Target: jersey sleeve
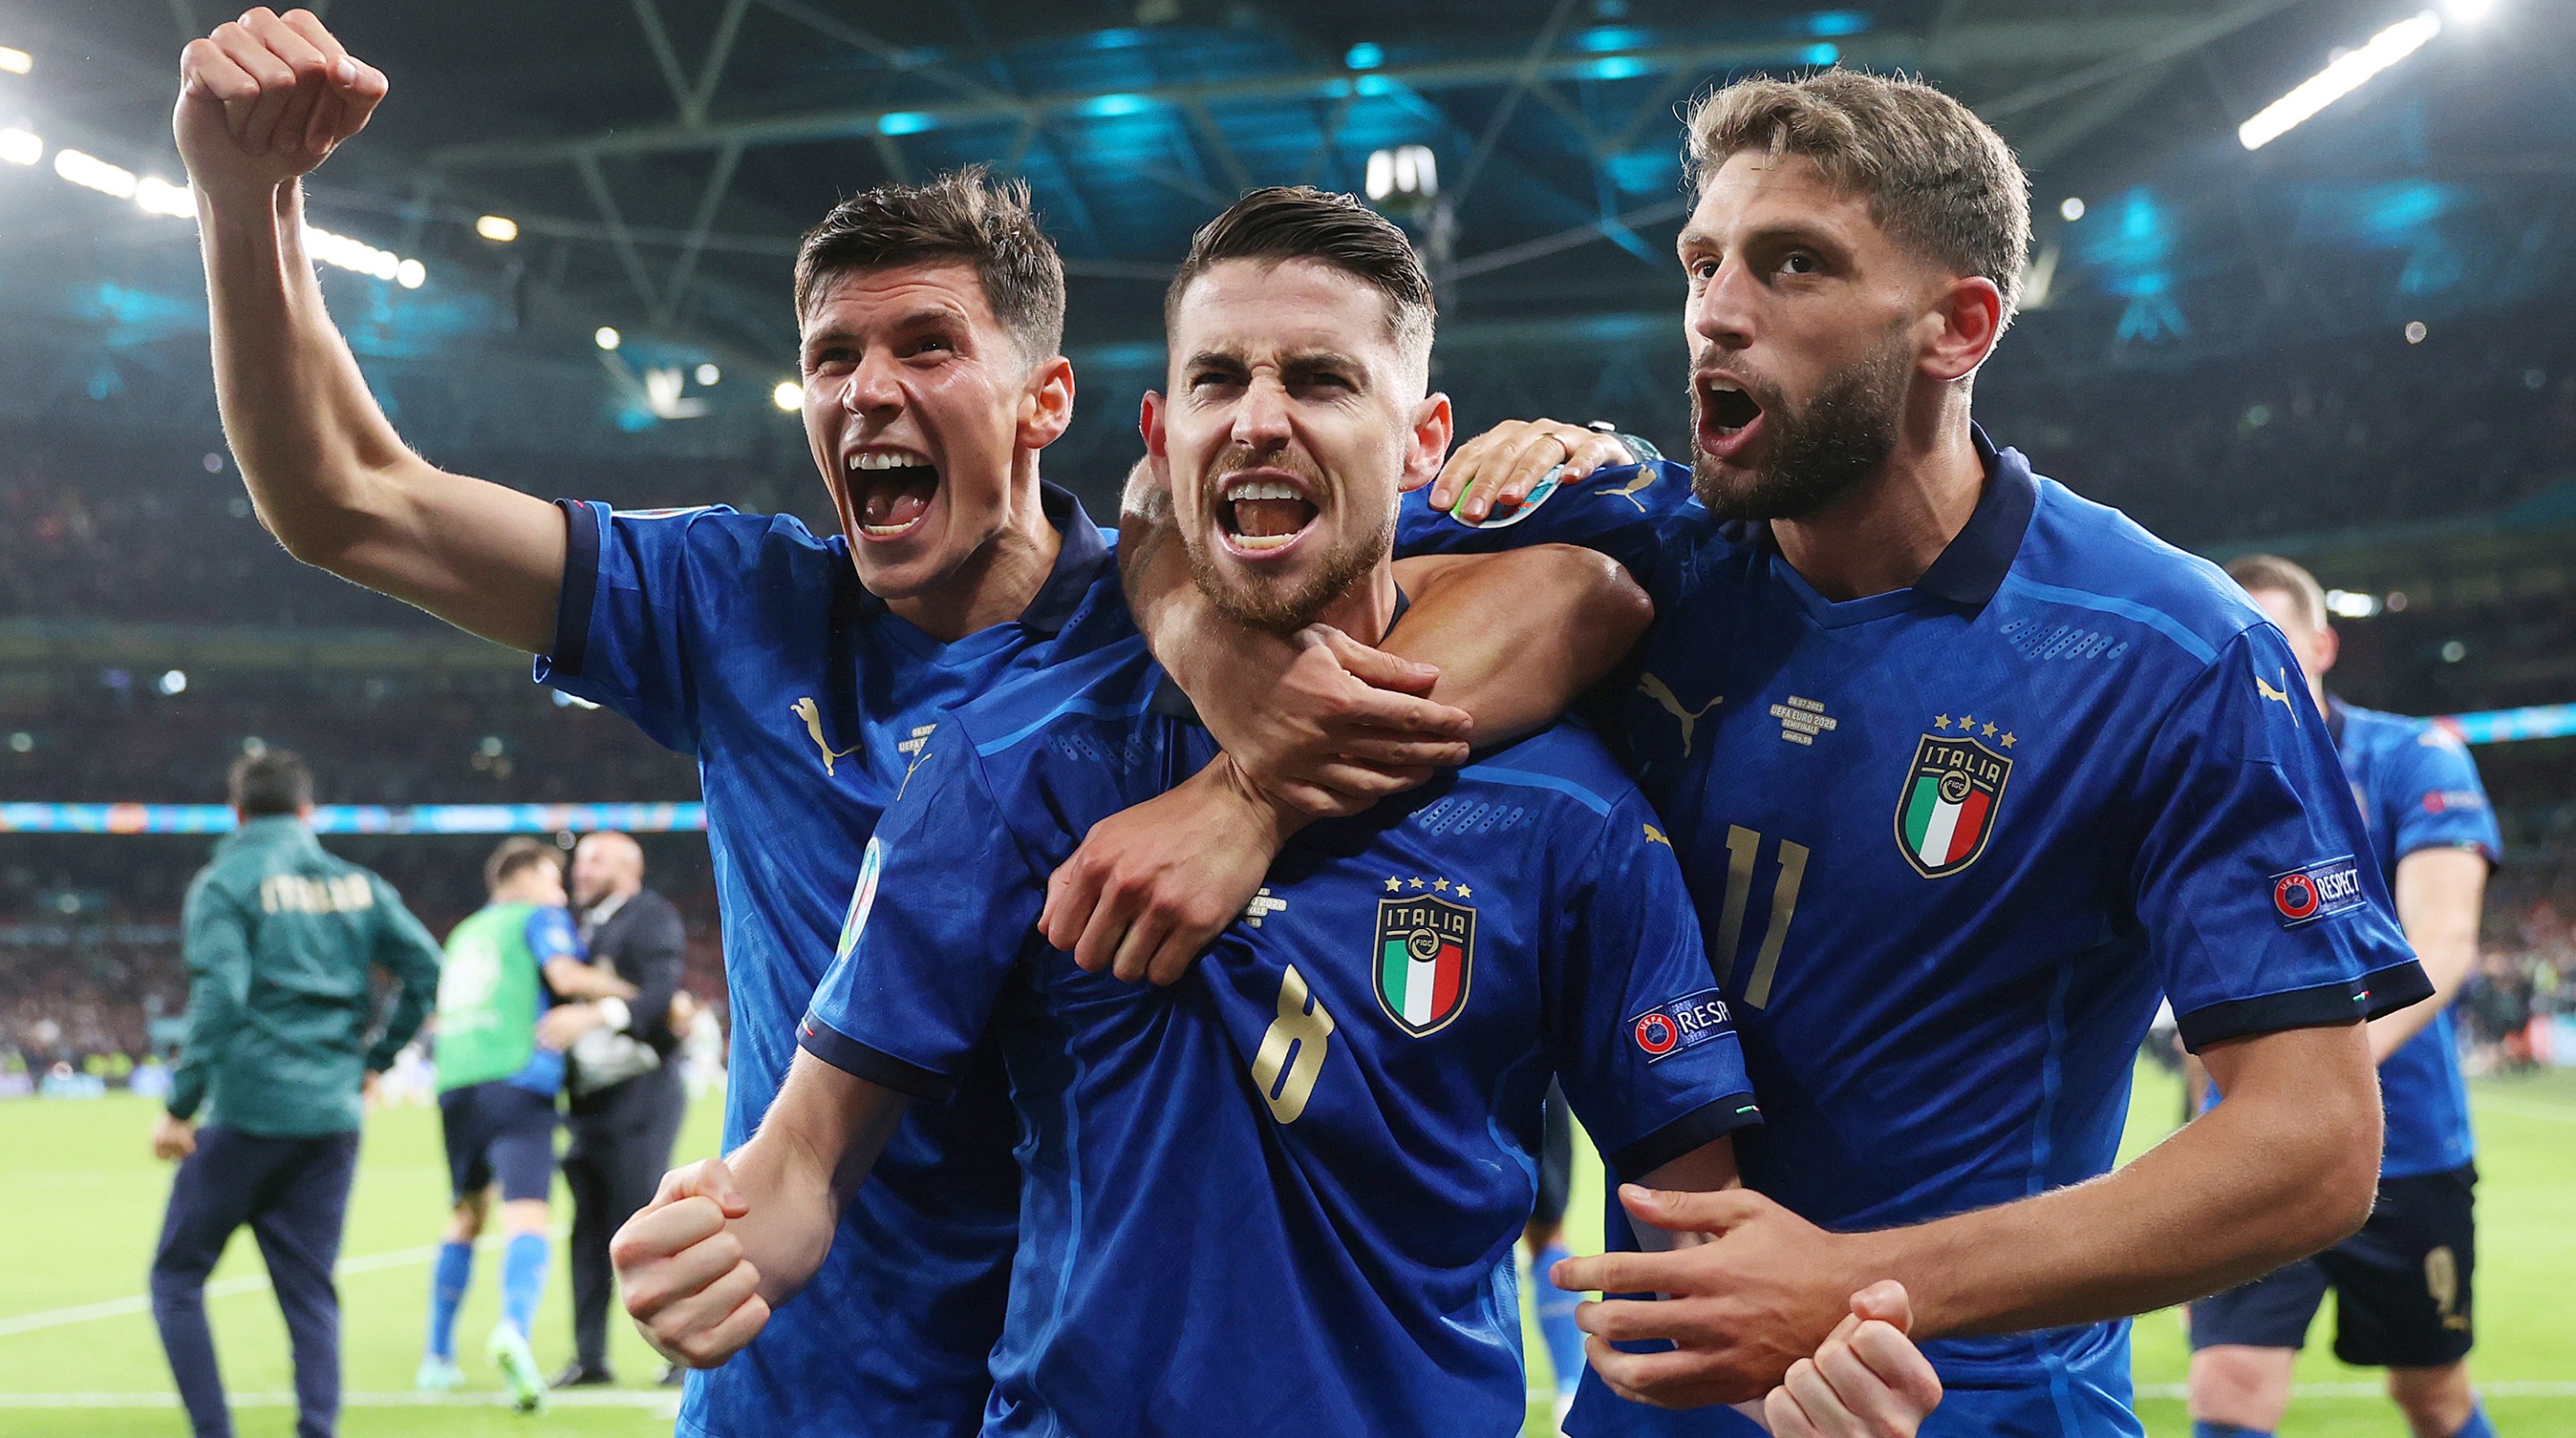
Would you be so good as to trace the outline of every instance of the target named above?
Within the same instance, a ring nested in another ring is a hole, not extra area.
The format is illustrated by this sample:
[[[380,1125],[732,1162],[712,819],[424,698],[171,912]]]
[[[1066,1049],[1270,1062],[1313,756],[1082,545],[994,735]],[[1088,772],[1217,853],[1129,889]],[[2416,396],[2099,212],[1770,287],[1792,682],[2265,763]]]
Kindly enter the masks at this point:
[[[2135,909],[2188,1048],[2267,1032],[2369,1019],[2428,997],[2431,988],[2392,917],[2393,909],[2325,721],[2311,699],[2298,662],[2277,630],[2261,624],[2231,639],[2190,682],[2162,719],[2148,749],[2143,787],[2146,829],[2130,875]]]
[[[555,960],[568,958],[578,960],[583,957],[583,949],[569,911],[560,907],[538,907],[531,912],[524,926],[523,935],[531,957],[539,971],[540,988],[549,996],[559,998],[544,979],[545,966]]]
[[[567,554],[554,640],[534,666],[537,681],[623,714],[668,748],[694,754],[699,739],[695,656],[699,636],[713,628],[714,578],[739,578],[752,561],[719,525],[701,521],[733,513],[722,507],[669,511],[618,512],[605,503],[562,501],[567,520]]]
[[[1708,516],[1692,497],[1689,469],[1659,460],[1646,464],[1605,468],[1571,485],[1544,481],[1519,508],[1472,525],[1430,506],[1428,485],[1403,496],[1398,513],[1396,546],[1399,556],[1488,553],[1531,545],[1557,543],[1593,549],[1618,560],[1661,607],[1678,591],[1685,536]]]
[[[2457,736],[2437,727],[2426,726],[2407,744],[2403,764],[2391,768],[2402,780],[2396,793],[2386,796],[2391,802],[2393,853],[2398,860],[2427,849],[2454,848],[2478,851],[2492,864],[2501,856],[2502,844],[2498,823],[2470,753]]]
[[[914,1098],[942,1098],[950,1091],[986,1028],[1011,970],[1043,907],[1046,875],[1024,854],[969,740],[944,720],[899,801],[887,811],[862,856],[836,954],[799,1029],[799,1045],[834,1067]]]
[[[1612,806],[1601,835],[1584,860],[1547,959],[1547,1045],[1563,1091],[1615,1172],[1636,1177],[1760,1119],[1729,1006],[1716,988],[1696,916],[1672,849],[1633,793]]]

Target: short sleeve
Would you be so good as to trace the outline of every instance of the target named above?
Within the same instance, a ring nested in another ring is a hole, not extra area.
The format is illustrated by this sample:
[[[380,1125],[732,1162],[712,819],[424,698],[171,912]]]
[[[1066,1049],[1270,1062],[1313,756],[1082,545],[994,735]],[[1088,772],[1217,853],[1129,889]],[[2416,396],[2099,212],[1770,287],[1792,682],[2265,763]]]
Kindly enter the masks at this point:
[[[698,744],[696,685],[691,659],[694,635],[711,627],[707,608],[714,598],[702,579],[711,567],[739,574],[749,557],[729,553],[703,554],[712,541],[728,552],[737,548],[724,533],[720,519],[734,513],[726,507],[621,513],[600,502],[561,501],[567,520],[567,556],[553,643],[534,665],[537,681],[625,715],[666,747],[693,754]]]
[[[1005,982],[1035,926],[1045,896],[1045,876],[1029,861],[1008,825],[972,746],[949,720],[941,722],[901,799],[887,812],[863,852],[836,953],[799,1030],[799,1045],[839,1069],[919,1099],[946,1096],[987,1027]]]
[[[1649,820],[1642,801],[1632,795],[1613,805],[1601,836],[1585,856],[1548,959],[1547,1043],[1561,1086],[1615,1173],[1636,1177],[1760,1119],[1729,1005],[1716,988],[1696,916],[1670,844]]]
[[[2429,849],[2452,848],[2474,850],[2493,863],[2501,856],[2502,842],[2497,821],[2471,755],[2458,736],[2429,724],[2407,741],[2401,762],[2389,770],[2402,779],[2397,791],[2384,797],[2389,803],[2394,855],[2401,861],[2409,854]]]
[[[2326,723],[2309,695],[2297,661],[2276,629],[2261,624],[2234,638],[2191,680],[2161,721],[2148,749],[2141,785],[2147,825],[2131,874],[2134,905],[2187,1047],[2279,1030],[2365,1020],[2428,997],[2431,988],[2402,936]]]
[[[1710,517],[1692,496],[1689,470],[1682,466],[1661,462],[1606,468],[1570,485],[1544,481],[1519,508],[1472,525],[1430,506],[1428,485],[1405,495],[1399,507],[1396,544],[1398,556],[1487,553],[1539,544],[1566,544],[1592,549],[1618,560],[1661,607],[1679,592],[1682,553]]]
[[[584,951],[572,918],[566,909],[559,907],[539,907],[531,913],[525,925],[524,938],[537,964],[541,966],[558,959],[581,959]]]

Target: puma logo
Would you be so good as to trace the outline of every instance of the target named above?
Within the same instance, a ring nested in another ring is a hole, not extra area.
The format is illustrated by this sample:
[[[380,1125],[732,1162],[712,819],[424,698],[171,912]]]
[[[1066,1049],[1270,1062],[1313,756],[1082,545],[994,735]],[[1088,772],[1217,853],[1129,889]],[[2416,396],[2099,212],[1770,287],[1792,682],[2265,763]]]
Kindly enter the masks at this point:
[[[1652,465],[1640,465],[1635,477],[1627,484],[1618,488],[1605,490],[1603,494],[1625,498],[1643,514],[1647,508],[1637,496],[1644,490],[1656,483],[1659,477],[1656,467]]]
[[[2297,712],[2286,689],[2286,669],[2276,671],[2276,677],[2280,678],[2284,687],[2277,689],[2264,681],[2258,673],[2255,677],[2258,693],[2262,699],[2279,702],[2290,711],[2295,729],[2298,723]]]
[[[838,751],[832,749],[823,733],[819,707],[814,699],[809,696],[798,699],[791,707],[791,712],[802,720],[809,736],[821,752],[827,776],[833,776],[837,759],[857,752],[857,746]]]
[[[1690,755],[1696,721],[1722,702],[1722,695],[1715,696],[1696,711],[1686,709],[1667,684],[1652,672],[1641,674],[1639,689],[1679,721],[1683,746],[1682,753],[1685,758]]]

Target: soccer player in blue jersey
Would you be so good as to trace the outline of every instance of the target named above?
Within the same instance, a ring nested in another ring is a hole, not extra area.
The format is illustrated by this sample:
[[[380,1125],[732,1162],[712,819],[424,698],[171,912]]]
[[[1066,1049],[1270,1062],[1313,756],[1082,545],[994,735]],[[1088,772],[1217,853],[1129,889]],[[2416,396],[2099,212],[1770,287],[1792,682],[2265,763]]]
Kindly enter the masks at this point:
[[[742,1143],[785,1075],[799,1019],[830,955],[861,847],[918,766],[936,709],[1128,631],[1111,550],[1069,493],[1040,482],[1039,454],[1068,424],[1075,378],[1061,350],[1062,265],[1017,188],[962,175],[854,196],[810,235],[796,265],[806,431],[843,532],[820,539],[794,519],[703,508],[645,514],[541,499],[432,467],[402,445],[329,318],[302,239],[300,177],[365,124],[389,87],[306,12],[256,9],[187,48],[175,127],[199,197],[223,418],[260,517],[297,557],[535,655],[545,681],[622,713],[699,763],[725,932],[733,1036],[726,1137]],[[848,1215],[825,1282],[734,1363],[689,1384],[679,1429],[689,1435],[950,1434],[974,1429],[989,1386],[985,1359],[1000,1329],[1018,1201],[1013,1122],[989,1062],[944,1103],[917,1105]],[[1239,827],[1288,822],[1267,796],[1298,785],[1357,802],[1463,756],[1463,733],[1516,728],[1507,697],[1580,683],[1480,645],[1453,664],[1454,637],[1505,596],[1536,594],[1642,626],[1589,554],[1518,572],[1417,561],[1416,609],[1390,647],[1440,661],[1445,703],[1420,698],[1434,672],[1334,635],[1245,635],[1229,647],[1237,685],[1268,693],[1304,726],[1265,752],[1237,749],[1185,786],[1202,805],[1173,826],[1225,850]],[[1205,901],[1188,893],[1138,904],[1143,914]]]
[[[1698,1192],[1733,1181],[1727,1136],[1757,1118],[1671,855],[1634,791],[1588,734],[1553,726],[1353,818],[1315,824],[1291,842],[1254,901],[1181,985],[1139,991],[1079,966],[1037,931],[1050,875],[1094,822],[1157,796],[1210,762],[1218,748],[1138,637],[1053,666],[941,717],[910,786],[870,842],[835,961],[802,1028],[805,1052],[751,1144],[677,1175],[617,1240],[629,1304],[667,1353],[722,1363],[807,1284],[905,1106],[950,1092],[991,1035],[1001,1046],[1024,1132],[1024,1232],[985,1431],[1112,1434],[1500,1433],[1517,1429],[1525,1406],[1510,1256],[1531,1204],[1540,1102],[1551,1072],[1625,1171]],[[1202,230],[1171,291],[1172,394],[1147,398],[1148,447],[1170,478],[1173,522],[1206,600],[1250,628],[1382,635],[1404,606],[1389,551],[1399,479],[1428,480],[1449,441],[1446,398],[1426,394],[1431,290],[1403,232],[1347,196],[1257,190]],[[1910,1426],[1925,1392],[1865,1381]]]
[[[2388,1368],[2388,1389],[2417,1438],[2492,1438],[2493,1431],[2466,1373],[2472,1329],[2474,1147],[2450,1004],[2475,963],[2483,890],[2502,839],[2473,762],[2459,739],[2427,722],[2344,704],[2324,688],[2339,647],[2321,586],[2306,569],[2279,557],[2257,554],[2227,566],[2288,639],[2344,764],[2369,831],[2370,854],[2387,879],[2399,918],[2435,990],[2433,999],[2372,1021],[2368,1032],[2385,1108],[2385,1139],[2377,1201],[2362,1231],[2329,1250],[2191,1306],[2190,1408],[2197,1438],[2260,1438],[2277,1430],[2289,1400],[2295,1356],[2328,1288],[2337,1294],[2336,1356],[2349,1364]]]
[[[1563,1264],[1565,1287],[1667,1295],[1586,1305],[1594,1373],[1568,1422],[1575,1434],[1721,1431],[1728,1414],[1663,1415],[1616,1399],[1677,1403],[1749,1397],[1838,1319],[1857,1274],[1903,1280],[1950,1394],[1929,1433],[2136,1435],[2123,1316],[2210,1293],[2340,1240],[2370,1211],[2380,1119],[2365,1023],[2430,991],[2398,932],[2327,729],[2280,631],[2221,573],[2046,479],[1971,423],[1970,386],[2010,318],[2029,240],[2025,178],[2000,136],[1927,85],[1836,70],[1793,82],[1757,78],[1715,91],[1688,124],[1696,207],[1680,236],[1695,426],[1692,467],[1602,468],[1500,531],[1452,520],[1459,474],[1407,514],[1406,538],[1463,547],[1535,539],[1595,541],[1627,561],[1658,610],[1623,699],[1631,763],[1679,854],[1767,1121],[1739,1148],[1747,1189],[1714,1196],[1624,1192],[1627,1214],[1713,1243]],[[2131,1063],[2162,992],[2229,1101],[2114,1174]],[[1454,466],[1472,480],[1490,457],[1551,446],[1579,467],[1613,457],[1586,431],[1547,425],[1494,434]],[[1514,496],[1478,482],[1466,518]]]

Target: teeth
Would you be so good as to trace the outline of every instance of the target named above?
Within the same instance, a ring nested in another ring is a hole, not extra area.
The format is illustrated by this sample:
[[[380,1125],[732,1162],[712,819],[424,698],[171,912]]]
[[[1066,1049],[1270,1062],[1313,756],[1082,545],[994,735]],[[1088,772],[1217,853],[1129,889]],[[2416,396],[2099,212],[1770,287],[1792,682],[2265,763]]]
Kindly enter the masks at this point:
[[[897,468],[926,466],[928,462],[924,457],[909,452],[878,450],[863,450],[852,454],[848,461],[848,469],[855,471],[865,470],[869,471],[888,470]]]
[[[1223,496],[1229,501],[1254,500],[1294,500],[1303,498],[1294,487],[1284,482],[1261,480],[1242,480],[1229,485]]]
[[[1244,550],[1263,551],[1277,548],[1286,544],[1297,538],[1297,534],[1265,536],[1237,535],[1233,537],[1233,542]]]
[[[1714,393],[1742,393],[1742,387],[1721,381],[1712,381],[1708,383],[1707,388]]]
[[[884,538],[890,538],[903,534],[920,521],[916,520],[912,523],[897,525],[874,525],[862,524],[863,531],[873,536]]]

